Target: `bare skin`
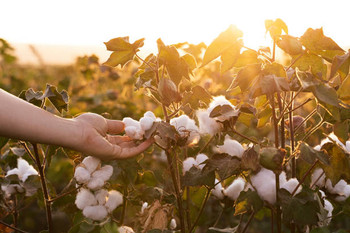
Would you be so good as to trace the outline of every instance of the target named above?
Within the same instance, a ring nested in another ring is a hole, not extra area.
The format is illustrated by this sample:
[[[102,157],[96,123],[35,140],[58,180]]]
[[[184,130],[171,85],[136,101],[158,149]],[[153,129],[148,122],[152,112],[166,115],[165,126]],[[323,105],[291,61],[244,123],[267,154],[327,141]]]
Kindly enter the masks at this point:
[[[35,106],[1,89],[0,90],[0,136],[38,143],[49,144],[61,146],[82,152],[87,155],[95,156],[103,160],[122,159],[132,157],[146,150],[154,141],[152,138],[145,141],[138,145],[128,137],[117,135],[124,131],[124,123],[120,121],[106,119],[98,114],[90,113],[85,113],[73,119],[61,118]]]

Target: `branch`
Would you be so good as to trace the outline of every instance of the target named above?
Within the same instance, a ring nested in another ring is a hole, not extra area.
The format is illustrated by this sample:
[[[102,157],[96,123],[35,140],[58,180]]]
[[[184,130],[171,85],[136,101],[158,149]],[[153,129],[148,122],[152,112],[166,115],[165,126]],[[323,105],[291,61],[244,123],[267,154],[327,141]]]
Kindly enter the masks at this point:
[[[312,166],[307,170],[298,184],[293,191],[291,195],[294,196],[294,194],[295,194],[297,190],[300,186],[305,180],[307,177],[311,172],[317,164],[319,161],[317,158],[316,160]]]
[[[0,224],[5,226],[13,230],[23,233],[29,233],[18,228],[12,226],[0,220]]]
[[[197,216],[197,217],[190,231],[189,232],[189,233],[193,233],[192,232],[195,228],[198,223],[199,220],[201,215],[202,215],[204,208],[207,202],[210,195],[210,190],[211,189],[207,188],[207,192],[205,198],[202,203],[199,213]]]
[[[245,233],[248,228],[248,227],[252,220],[255,214],[255,212],[253,211],[250,216],[247,223],[244,228],[242,232],[243,233]]]

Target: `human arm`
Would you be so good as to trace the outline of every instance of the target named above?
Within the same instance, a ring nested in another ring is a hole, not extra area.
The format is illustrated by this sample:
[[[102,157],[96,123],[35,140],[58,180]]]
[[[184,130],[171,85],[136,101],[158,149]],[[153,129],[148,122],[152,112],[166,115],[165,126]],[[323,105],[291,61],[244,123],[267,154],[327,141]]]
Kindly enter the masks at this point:
[[[39,143],[57,145],[65,147],[85,153],[85,154],[95,156],[105,160],[126,158],[134,156],[144,151],[153,143],[153,139],[148,139],[137,146],[129,137],[116,135],[124,131],[124,124],[120,121],[106,119],[99,115],[91,113],[86,113],[72,119],[63,118],[52,114],[0,89],[0,135],[3,136],[35,143]]]

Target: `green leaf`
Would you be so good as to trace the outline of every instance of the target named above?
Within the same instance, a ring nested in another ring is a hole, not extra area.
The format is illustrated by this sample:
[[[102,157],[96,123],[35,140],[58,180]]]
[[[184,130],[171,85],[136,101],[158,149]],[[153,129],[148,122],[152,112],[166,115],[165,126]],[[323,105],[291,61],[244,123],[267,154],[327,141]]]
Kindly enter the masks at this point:
[[[24,90],[20,93],[19,98],[20,98],[33,104],[38,107],[41,107],[43,102],[43,97],[42,99],[43,93],[42,91],[38,91],[36,92],[31,88],[25,91]]]
[[[118,230],[118,226],[115,222],[111,221],[108,222],[104,224],[103,225],[101,228],[101,229],[100,233],[110,233],[119,232]]]
[[[333,125],[333,129],[334,133],[339,139],[341,141],[345,144],[348,139],[349,131],[349,119],[346,120],[342,122],[337,122]]]
[[[333,143],[327,143],[322,146],[322,149],[326,150],[328,154],[330,157],[330,164],[329,166],[325,165],[321,165],[326,175],[331,181],[333,185],[333,186],[341,179],[345,179],[348,183],[350,180],[350,163],[349,154],[348,154],[340,147],[337,144]]]
[[[237,216],[235,215],[245,214],[243,213],[254,211],[255,213],[259,211],[259,210],[263,208],[264,203],[256,192],[249,189],[246,191],[242,191],[239,195],[239,196],[235,202],[235,211],[234,215]]]
[[[285,52],[291,55],[298,55],[302,53],[303,51],[301,42],[296,38],[292,36],[288,35],[283,35],[280,37],[280,41],[279,39],[276,44],[280,48]]]
[[[221,67],[221,73],[224,73],[234,67],[234,65],[238,59],[240,54],[240,51],[243,45],[243,42],[241,41],[237,41],[237,43],[236,43],[229,48],[224,51],[221,55],[221,62],[222,60]]]
[[[345,78],[345,79],[342,83],[337,91],[337,94],[340,100],[347,104],[350,104],[350,91],[349,93],[350,87],[350,75]]]
[[[274,38],[282,34],[282,29],[287,35],[288,33],[288,28],[284,21],[283,21],[279,18],[278,17],[275,21],[271,20],[265,20],[265,25],[266,33],[269,32],[272,38]]]
[[[323,163],[323,164],[328,165],[330,164],[330,160],[328,154],[327,154],[323,151],[318,151],[309,146],[307,143],[303,142],[301,142],[299,146],[300,154],[300,158],[304,160],[310,164],[313,164],[316,160],[317,159]]]
[[[58,111],[62,113],[63,110],[68,111],[68,93],[64,90],[60,92],[58,92],[56,87],[52,85],[48,84],[46,85],[46,89],[44,93],[41,97],[41,99],[48,98],[50,101]]]
[[[338,107],[339,106],[339,102],[336,90],[327,84],[320,84],[316,86],[314,86],[312,91],[315,96],[319,101],[323,102],[332,106]]]
[[[220,34],[208,47],[204,55],[203,61],[201,67],[205,66],[208,63],[222,55],[226,50],[230,48],[236,44],[237,39],[241,38],[243,35],[242,31],[239,30],[236,26],[232,25],[230,25],[230,27],[225,31]]]
[[[9,140],[9,138],[4,137],[0,137],[0,152],[2,148],[6,145]]]
[[[257,127],[259,128],[264,126],[269,122],[272,115],[272,110],[270,106],[271,105],[267,105],[258,115],[258,122]]]
[[[269,95],[273,94],[277,92],[288,91],[289,89],[289,85],[287,79],[284,77],[279,77],[273,74],[274,75],[268,75],[260,76],[258,80],[259,81],[259,85],[255,86],[252,89],[253,96],[256,96],[254,90],[260,89],[261,90],[261,94],[265,94]]]
[[[258,59],[258,55],[257,51],[247,50],[245,50],[239,55],[235,63],[234,62],[234,67],[240,68],[250,64],[260,63],[262,62]]]
[[[281,64],[274,62],[270,64],[266,64],[263,70],[263,74],[266,75],[274,75],[278,77],[281,77],[286,78],[287,76],[285,69]]]
[[[185,186],[201,186],[203,185],[210,186],[210,187],[214,185],[215,179],[215,172],[212,170],[210,170],[203,168],[203,170],[193,166],[190,170],[186,172],[184,176],[183,175],[182,184]]]
[[[187,64],[189,68],[189,70],[191,74],[192,75],[193,75],[192,71],[196,68],[197,68],[197,64],[196,60],[194,56],[190,54],[186,54],[181,57]]]
[[[187,92],[184,93],[183,98],[183,105],[190,104],[190,105],[192,109],[196,110],[201,107],[201,103],[203,103],[208,106],[210,103],[212,99],[212,97],[205,89],[200,86],[196,85],[198,86],[193,87],[191,91]]]
[[[237,157],[228,155],[229,154],[214,154],[207,162],[206,166],[203,168],[209,169],[209,171],[216,171],[218,174],[221,180],[223,180],[231,176],[232,175],[238,175],[240,172],[240,167],[241,161]]]
[[[343,49],[336,44],[331,38],[324,36],[322,28],[317,29],[313,29],[309,28],[300,39],[300,40],[305,47],[310,50],[315,51],[334,50],[338,50],[343,51]]]
[[[135,53],[133,50],[125,50],[121,51],[117,51],[112,53],[107,61],[102,64],[114,67],[118,66],[120,64],[122,69],[124,66],[124,65],[133,60]]]
[[[242,92],[248,90],[251,85],[253,81],[257,78],[261,71],[261,65],[259,64],[249,64],[243,68],[238,72],[229,89],[233,89],[234,87],[239,86]]]
[[[309,71],[311,67],[311,70],[312,74],[316,76],[317,78],[325,80],[326,79],[327,71],[327,66],[322,58],[316,55],[312,54],[304,54],[297,60],[296,60],[292,67],[296,69],[297,68],[301,71]],[[292,63],[297,57],[293,57]]]
[[[236,109],[229,105],[225,104],[223,105],[219,105],[214,108],[210,113],[209,117],[213,118],[223,116],[226,118],[227,117],[237,117],[239,114],[239,110]]]
[[[350,58],[350,52],[347,53],[343,55],[338,55],[334,57],[332,63],[331,67],[330,78],[332,78],[338,70],[338,72],[342,80],[344,80],[347,76],[349,74]]]
[[[299,68],[296,68],[296,75],[304,91],[311,91],[313,87],[318,85],[321,84],[320,80],[316,79],[312,73],[299,70]]]

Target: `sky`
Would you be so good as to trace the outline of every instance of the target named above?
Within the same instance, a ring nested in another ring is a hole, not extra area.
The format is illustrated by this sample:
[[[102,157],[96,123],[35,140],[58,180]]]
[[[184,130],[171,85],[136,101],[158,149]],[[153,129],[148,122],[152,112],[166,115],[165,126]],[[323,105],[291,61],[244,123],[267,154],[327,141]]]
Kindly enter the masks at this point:
[[[335,0],[331,1],[319,0],[254,0],[199,0],[178,0],[174,1],[166,0],[66,0],[2,0],[0,4],[2,11],[0,15],[0,37],[12,43],[39,44],[53,45],[86,46],[104,48],[104,42],[116,37],[129,36],[131,42],[140,38],[146,38],[145,49],[151,50],[156,48],[156,41],[159,37],[167,44],[182,42],[199,43],[203,41],[208,44],[231,24],[235,25],[243,31],[245,45],[252,48],[256,48],[260,45],[270,45],[271,41],[265,34],[264,20],[280,18],[288,25],[290,35],[301,36],[309,27],[314,28],[323,27],[325,35],[330,37],[343,47],[348,47],[350,43],[350,31],[347,26],[349,21],[347,14],[350,9],[350,0]]]

